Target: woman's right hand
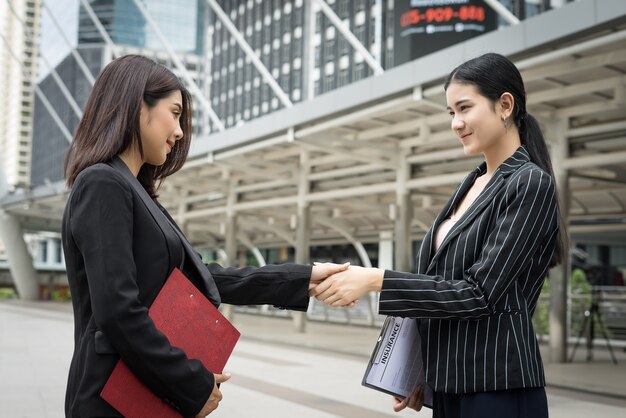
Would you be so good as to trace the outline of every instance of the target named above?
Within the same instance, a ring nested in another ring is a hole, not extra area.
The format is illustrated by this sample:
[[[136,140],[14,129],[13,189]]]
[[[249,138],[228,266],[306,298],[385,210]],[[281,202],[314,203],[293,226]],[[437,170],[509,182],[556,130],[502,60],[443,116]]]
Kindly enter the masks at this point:
[[[229,374],[214,374],[215,380],[214,387],[209,397],[201,411],[197,414],[195,418],[204,418],[212,412],[218,407],[219,403],[222,399],[222,394],[217,385],[226,381],[232,376]]]
[[[411,393],[409,396],[403,399],[394,396],[392,399],[393,405],[392,404],[394,412],[399,412],[407,407],[411,408],[419,412],[422,408],[424,400],[424,394],[423,385],[418,385]]]

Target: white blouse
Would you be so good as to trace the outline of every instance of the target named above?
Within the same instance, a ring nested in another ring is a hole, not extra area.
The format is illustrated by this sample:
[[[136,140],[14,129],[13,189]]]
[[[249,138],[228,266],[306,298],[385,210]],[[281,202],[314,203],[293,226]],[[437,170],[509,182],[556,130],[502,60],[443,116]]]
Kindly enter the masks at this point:
[[[439,249],[440,246],[449,232],[453,227],[457,221],[457,219],[453,219],[451,216],[443,221],[438,227],[435,239],[435,251]]]

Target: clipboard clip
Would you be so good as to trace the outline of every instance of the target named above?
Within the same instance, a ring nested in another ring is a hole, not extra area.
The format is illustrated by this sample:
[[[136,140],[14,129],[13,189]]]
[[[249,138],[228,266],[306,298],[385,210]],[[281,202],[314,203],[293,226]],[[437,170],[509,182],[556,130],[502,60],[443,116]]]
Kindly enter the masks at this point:
[[[372,364],[379,364],[376,360],[378,358],[378,354],[383,341],[386,334],[390,326],[395,323],[395,317],[388,316],[385,320],[382,327],[378,338],[375,346],[372,352],[369,363]]]

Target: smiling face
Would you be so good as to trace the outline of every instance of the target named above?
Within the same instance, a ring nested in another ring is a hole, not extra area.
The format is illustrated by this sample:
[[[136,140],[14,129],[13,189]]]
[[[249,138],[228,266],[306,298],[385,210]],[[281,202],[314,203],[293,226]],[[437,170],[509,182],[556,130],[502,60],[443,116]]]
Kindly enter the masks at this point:
[[[451,128],[461,141],[465,154],[469,156],[488,153],[500,146],[506,135],[507,131],[503,122],[503,117],[508,117],[507,104],[501,102],[509,99],[503,95],[503,99],[494,103],[480,93],[474,85],[452,82],[446,91],[447,108],[452,117]]]
[[[180,125],[180,118],[183,110],[182,103],[182,96],[180,90],[175,90],[169,95],[158,101],[154,107],[149,107],[145,102],[142,104],[140,118],[140,129],[141,141],[143,152],[143,162],[156,166],[164,164],[168,155],[179,140],[183,138],[183,132]]]

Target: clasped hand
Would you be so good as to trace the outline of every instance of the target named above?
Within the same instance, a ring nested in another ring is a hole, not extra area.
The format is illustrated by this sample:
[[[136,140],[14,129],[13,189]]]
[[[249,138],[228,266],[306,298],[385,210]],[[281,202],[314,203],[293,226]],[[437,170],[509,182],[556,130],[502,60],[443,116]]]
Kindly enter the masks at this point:
[[[315,263],[314,269],[319,268],[323,268],[328,271],[335,270],[324,279],[314,283],[313,277],[309,289],[309,296],[313,297],[333,307],[350,307],[355,305],[362,296],[370,291],[380,291],[382,284],[383,270],[374,268],[367,268],[346,264],[340,265],[332,263]]]

